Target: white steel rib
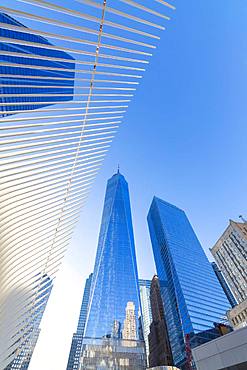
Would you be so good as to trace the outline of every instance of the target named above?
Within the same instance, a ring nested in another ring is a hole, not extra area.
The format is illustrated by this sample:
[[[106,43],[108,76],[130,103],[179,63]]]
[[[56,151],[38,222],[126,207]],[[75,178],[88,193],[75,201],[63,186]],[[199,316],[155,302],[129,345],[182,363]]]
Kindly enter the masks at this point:
[[[173,1],[154,0],[62,0],[14,0],[1,0],[0,12],[0,172],[0,370],[4,370],[18,354],[19,350],[31,340],[35,327],[35,318],[40,315],[41,290],[47,279],[54,279],[80,213],[97,173],[108,150],[130,101],[142,77],[163,30],[167,27],[175,9]]]

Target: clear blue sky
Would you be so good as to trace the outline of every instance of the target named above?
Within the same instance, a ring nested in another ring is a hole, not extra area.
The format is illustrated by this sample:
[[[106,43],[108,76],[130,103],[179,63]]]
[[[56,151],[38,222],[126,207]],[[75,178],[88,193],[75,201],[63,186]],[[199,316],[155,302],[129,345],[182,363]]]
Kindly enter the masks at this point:
[[[175,17],[169,26],[129,109],[122,126],[99,175],[89,201],[88,207],[100,213],[102,205],[106,179],[111,176],[119,162],[121,170],[129,182],[136,235],[137,249],[150,248],[149,241],[146,237],[146,214],[154,194],[183,208],[187,213],[205,249],[210,248],[227,224],[229,218],[237,219],[239,214],[246,214],[246,192],[247,178],[246,174],[247,102],[247,44],[246,40],[247,22],[247,4],[242,1],[210,1],[182,2],[178,4]],[[140,272],[148,277],[149,271],[140,264]]]
[[[65,369],[72,333],[75,328],[78,315],[84,280],[93,267],[105,189],[107,179],[116,171],[118,163],[129,184],[140,277],[151,278],[154,271],[151,247],[147,228],[146,217],[152,198],[155,194],[185,210],[205,250],[212,246],[227,225],[229,218],[237,220],[240,213],[247,217],[246,199],[247,178],[246,174],[247,102],[246,96],[247,82],[247,3],[242,0],[211,0],[205,1],[191,0],[176,2],[177,10],[151,62],[125,117],[117,136],[98,176],[73,238],[72,242],[46,312],[41,337],[30,370],[61,370]]]

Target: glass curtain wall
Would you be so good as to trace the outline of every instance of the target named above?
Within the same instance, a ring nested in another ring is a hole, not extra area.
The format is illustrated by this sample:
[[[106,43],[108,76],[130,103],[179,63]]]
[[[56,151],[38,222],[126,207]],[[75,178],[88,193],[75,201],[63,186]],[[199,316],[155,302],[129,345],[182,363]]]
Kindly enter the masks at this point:
[[[191,348],[213,339],[219,335],[214,323],[218,323],[225,319],[226,312],[230,307],[229,302],[206,256],[184,211],[160,199],[155,197],[152,203],[148,216],[148,221],[156,267],[158,275],[162,283],[161,290],[166,316],[170,341],[175,365],[183,367],[192,364],[191,353]]]
[[[128,302],[133,302],[135,310],[136,324],[136,328],[138,328],[138,316],[140,308],[138,279],[135,250],[129,195],[128,185],[123,175],[118,172],[108,181],[107,186],[97,252],[93,275],[88,317],[85,333],[85,337],[110,337],[116,335],[120,338],[124,327],[124,322],[126,318],[126,309]],[[116,334],[116,321],[119,327],[118,334]]]

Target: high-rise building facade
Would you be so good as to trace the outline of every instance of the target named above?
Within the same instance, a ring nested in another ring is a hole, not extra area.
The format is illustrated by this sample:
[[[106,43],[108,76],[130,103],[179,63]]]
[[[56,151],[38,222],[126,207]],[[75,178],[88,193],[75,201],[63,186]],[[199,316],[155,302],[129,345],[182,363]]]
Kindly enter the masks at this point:
[[[218,334],[216,329],[214,323],[221,322],[230,306],[230,305],[206,256],[184,211],[154,196],[148,215],[148,222],[157,272],[161,282],[161,292],[173,358],[175,365],[183,369],[193,367],[193,362],[191,356],[191,348],[215,338]]]
[[[82,369],[86,369],[99,366],[108,369],[145,369],[145,358],[144,343],[138,340],[138,318],[140,314],[140,304],[138,278],[132,221],[128,185],[124,177],[119,171],[108,180],[105,198],[104,207],[99,238],[90,294],[88,313],[83,343],[82,358]],[[94,352],[95,358],[89,358],[88,354]],[[111,348],[111,353],[107,353],[107,348]],[[125,356],[121,357],[125,351]]]
[[[79,368],[80,357],[82,348],[82,342],[87,315],[90,292],[92,278],[92,274],[90,274],[86,281],[83,296],[80,312],[77,328],[76,333],[73,334],[72,342],[68,360],[67,369],[65,370],[78,370]]]
[[[150,326],[150,332],[148,337],[149,341],[149,346],[150,350],[149,357],[149,367],[166,366],[173,366],[173,361],[172,354],[169,339],[167,327],[162,299],[159,279],[156,274],[152,279],[150,291],[150,296],[152,315],[153,320]]]
[[[152,316],[150,298],[150,293],[151,281],[149,280],[139,279],[140,298],[142,311],[142,328],[143,336],[145,343],[147,362],[148,363],[149,350],[149,346],[148,337],[150,331],[150,327],[152,320]]]
[[[126,307],[128,302],[132,302],[135,308],[136,330],[138,327],[138,312],[140,308],[138,278],[133,231],[130,203],[128,185],[123,175],[118,172],[112,178],[108,180],[105,198],[104,207],[95,263],[92,281],[90,299],[88,316],[85,331],[85,336],[90,337],[97,337],[101,338],[111,335],[115,319],[119,322],[123,328],[124,323],[126,316]]]
[[[235,297],[238,303],[240,303],[246,299],[247,299],[247,222],[240,223],[230,220],[229,224],[225,231],[211,250],[212,255],[214,256],[215,260]]]
[[[234,330],[243,327],[247,326],[247,298],[246,300],[240,303],[227,312],[227,315],[229,322],[234,329]]]
[[[212,262],[211,264],[216,276],[217,276],[218,279],[220,284],[222,287],[232,307],[233,307],[237,305],[237,302],[232,293],[221,271],[215,262]]]
[[[23,112],[54,104],[59,101],[68,101],[73,99],[74,89],[75,65],[73,57],[67,53],[57,50],[48,40],[41,36],[34,34],[23,24],[9,15],[4,13],[0,13],[0,23],[1,21],[0,32],[1,39],[0,46],[2,51],[1,60],[4,64],[0,64],[0,80],[1,84],[0,91],[0,116]]]

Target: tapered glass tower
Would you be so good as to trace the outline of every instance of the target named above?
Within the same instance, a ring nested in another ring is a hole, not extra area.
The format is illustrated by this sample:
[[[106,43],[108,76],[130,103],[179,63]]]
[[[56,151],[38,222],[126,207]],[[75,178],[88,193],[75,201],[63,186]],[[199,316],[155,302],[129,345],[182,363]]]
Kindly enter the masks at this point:
[[[113,331],[115,333],[116,321],[120,327],[119,336],[121,335],[126,317],[126,309],[128,302],[132,302],[135,308],[136,326],[138,330],[139,290],[137,269],[130,204],[128,185],[124,177],[118,172],[108,181],[106,192],[101,226],[91,288],[91,293],[88,317],[85,334],[86,337],[100,337],[112,336]]]

